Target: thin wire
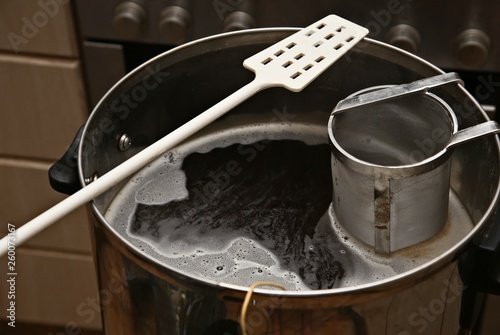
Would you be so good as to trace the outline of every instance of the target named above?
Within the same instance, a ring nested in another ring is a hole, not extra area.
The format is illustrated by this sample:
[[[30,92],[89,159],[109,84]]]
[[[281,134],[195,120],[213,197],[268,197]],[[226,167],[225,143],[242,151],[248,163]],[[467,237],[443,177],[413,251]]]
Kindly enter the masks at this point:
[[[270,282],[256,282],[250,286],[243,303],[240,316],[240,321],[242,333],[242,335],[247,335],[246,323],[246,319],[248,307],[253,293],[256,288],[262,286],[269,286],[278,288],[282,290],[286,290],[283,286]]]

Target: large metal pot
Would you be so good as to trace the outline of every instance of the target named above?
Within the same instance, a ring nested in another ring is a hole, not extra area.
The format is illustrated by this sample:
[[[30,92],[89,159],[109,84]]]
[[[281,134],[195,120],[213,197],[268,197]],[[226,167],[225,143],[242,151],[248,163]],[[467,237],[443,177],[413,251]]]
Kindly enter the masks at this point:
[[[492,222],[491,218],[499,193],[499,143],[497,137],[488,137],[458,147],[453,154],[451,188],[470,217],[473,227],[436,255],[412,268],[388,278],[380,278],[360,284],[328,289],[304,291],[287,291],[258,289],[251,295],[254,303],[247,314],[247,327],[251,334],[437,334],[457,334],[459,328],[468,329],[474,324],[467,321],[472,312],[464,312],[466,308],[474,309],[475,304],[461,305],[468,297],[462,289],[463,282],[472,283],[470,262],[462,263],[461,258],[474,257],[475,247],[489,231]],[[264,29],[221,35],[187,44],[154,58],[129,74],[112,88],[96,107],[85,126],[78,154],[78,165],[81,183],[88,183],[228,95],[252,79],[253,74],[241,66],[245,58],[293,33],[295,29]],[[94,253],[97,266],[105,333],[113,334],[237,334],[238,314],[249,288],[205,279],[170,266],[144,252],[121,233],[120,228],[105,220],[104,214],[121,189],[123,182],[95,200],[90,207],[93,218]],[[273,120],[287,124],[286,115],[294,115],[293,122],[323,127],[326,139],[328,116],[338,101],[357,91],[371,86],[400,84],[442,73],[439,69],[412,55],[382,43],[365,39],[301,93],[293,93],[277,88],[260,93],[238,107],[216,123],[215,127],[237,127],[260,120]],[[460,128],[476,124],[488,118],[477,103],[461,85],[449,85],[435,91],[458,115]],[[409,251],[409,257],[417,259],[430,248],[420,247]]]

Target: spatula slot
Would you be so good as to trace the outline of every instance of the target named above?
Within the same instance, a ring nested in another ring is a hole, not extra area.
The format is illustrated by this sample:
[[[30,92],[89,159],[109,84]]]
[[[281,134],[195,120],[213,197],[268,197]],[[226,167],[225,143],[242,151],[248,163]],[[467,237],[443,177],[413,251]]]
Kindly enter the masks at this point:
[[[346,39],[347,44],[348,43],[352,41],[353,39],[354,41],[354,37],[352,36],[350,36],[350,37]]]
[[[287,49],[292,49],[295,45],[296,47],[296,43],[294,42],[291,43],[286,46]]]
[[[284,68],[290,67],[289,66],[293,63],[291,61],[288,61],[282,65]]]
[[[261,63],[264,65],[266,65],[272,61],[272,58],[268,57],[269,58],[264,59]]]
[[[325,59],[325,57],[321,56],[319,57],[314,61],[317,63],[319,63]]]
[[[340,43],[338,44],[333,48],[336,50],[342,49],[341,48],[345,45],[341,43]]]
[[[303,69],[305,71],[307,71],[313,67],[313,65],[311,64],[306,65]]]
[[[325,27],[327,25],[324,23],[322,23],[318,25],[317,28],[317,29],[321,29]]]
[[[316,31],[312,30],[308,32],[304,35],[308,37],[314,34],[315,32]]]
[[[280,50],[274,54],[277,58],[278,57],[282,55],[285,51],[284,50]]]
[[[305,54],[301,53],[297,55],[294,57],[296,60],[299,60],[305,56]]]
[[[340,32],[344,30],[345,29],[347,28],[344,26],[340,26],[337,30],[336,28],[336,32]]]
[[[317,48],[322,44],[324,43],[321,41],[317,41],[319,42],[316,42],[313,46]]]
[[[334,34],[332,33],[329,34],[324,37],[326,40],[329,40],[334,37]]]
[[[291,79],[295,79],[301,75],[303,73],[299,72],[294,73],[292,76],[290,76]]]

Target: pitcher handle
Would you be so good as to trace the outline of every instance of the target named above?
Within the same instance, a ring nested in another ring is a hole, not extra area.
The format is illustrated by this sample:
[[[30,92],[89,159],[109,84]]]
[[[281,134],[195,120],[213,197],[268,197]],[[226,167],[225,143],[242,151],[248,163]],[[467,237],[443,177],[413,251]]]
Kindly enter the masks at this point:
[[[495,121],[486,121],[488,122],[481,123],[467,128],[459,131],[455,133],[450,141],[447,146],[447,148],[453,147],[460,144],[473,140],[486,135],[492,134],[496,134],[500,133],[500,128],[499,124]]]
[[[457,83],[463,85],[463,82],[457,74],[452,72],[426,78],[409,83],[396,86],[392,86],[388,88],[374,91],[367,93],[347,98],[339,102],[332,113],[333,114],[338,114],[357,107],[377,103],[420,92],[424,92],[434,88],[453,83]]]

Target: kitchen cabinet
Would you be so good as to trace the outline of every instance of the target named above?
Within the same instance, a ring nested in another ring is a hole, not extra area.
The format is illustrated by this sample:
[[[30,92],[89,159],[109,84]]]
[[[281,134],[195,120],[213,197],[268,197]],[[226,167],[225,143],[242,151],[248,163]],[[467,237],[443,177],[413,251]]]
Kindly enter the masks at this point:
[[[71,325],[77,329],[93,329],[100,328],[101,321],[98,309],[98,291],[94,271],[92,256],[69,253],[64,253],[45,250],[20,248],[16,254],[16,269],[17,273],[15,285],[15,294],[16,318],[18,322],[41,324],[56,324],[62,326]],[[0,290],[0,307],[2,311],[7,311],[8,303],[6,286],[8,277],[4,270],[0,274],[1,279]],[[0,263],[0,269],[7,269],[6,258],[1,258]],[[3,318],[5,313],[1,313]]]
[[[87,116],[87,109],[79,60],[56,59],[6,54],[0,54],[0,71],[4,88],[0,90],[0,100],[2,104],[2,113],[0,113],[0,154],[16,157],[25,157],[49,160],[57,160],[66,149],[78,129],[84,122]]]
[[[72,9],[73,1],[61,0],[0,0],[0,121],[0,203],[0,237],[6,235],[8,222],[18,227],[66,197],[51,189],[48,179],[48,169],[67,149],[79,127],[85,122],[89,113]],[[64,327],[70,325],[72,329],[101,329],[101,321],[98,309],[98,288],[92,254],[86,208],[80,208],[31,239],[16,249],[16,280],[15,284],[16,322],[24,323],[54,325]],[[7,258],[0,259],[0,309],[6,310],[11,300],[7,295],[10,289],[7,274]],[[1,313],[0,322],[6,322],[6,313]]]
[[[0,50],[10,52],[25,54],[34,54],[67,57],[77,57],[78,52],[74,21],[72,15],[72,2],[65,0],[0,0]]]
[[[0,189],[10,191],[0,193],[0,220],[3,224],[0,227],[1,236],[7,234],[7,223],[13,224],[18,228],[23,224],[65,198],[64,196],[52,190],[47,179],[47,171],[50,166],[49,163],[26,160],[0,158]],[[30,248],[91,255],[91,244],[85,208],[80,208],[26,242],[24,246]]]

